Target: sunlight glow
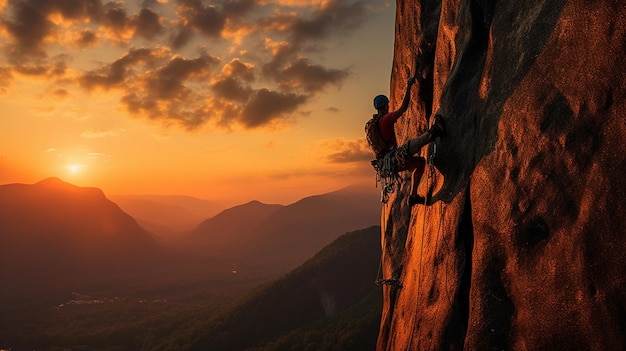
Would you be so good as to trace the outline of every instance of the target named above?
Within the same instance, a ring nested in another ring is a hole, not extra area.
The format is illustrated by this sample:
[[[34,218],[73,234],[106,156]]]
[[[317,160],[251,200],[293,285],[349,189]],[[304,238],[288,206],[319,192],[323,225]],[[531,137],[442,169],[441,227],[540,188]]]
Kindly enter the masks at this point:
[[[66,167],[69,174],[71,175],[75,175],[80,174],[84,167],[82,165],[78,164],[71,164]]]

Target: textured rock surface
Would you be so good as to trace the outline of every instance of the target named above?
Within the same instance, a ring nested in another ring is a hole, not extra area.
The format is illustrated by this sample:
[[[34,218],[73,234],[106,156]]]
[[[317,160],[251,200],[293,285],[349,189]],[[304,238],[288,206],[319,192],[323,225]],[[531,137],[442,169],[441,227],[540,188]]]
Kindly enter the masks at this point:
[[[421,51],[424,59],[420,69],[427,82],[413,88],[419,90],[410,109],[395,126],[399,143],[426,130],[431,113],[440,112],[447,121],[448,134],[436,142],[436,153],[420,185],[420,194],[432,193],[431,205],[411,208],[406,205],[409,181],[404,181],[389,203],[383,206],[383,277],[399,277],[403,287],[386,286],[377,350],[626,350],[626,184],[623,173],[626,168],[626,67],[626,6],[621,0],[575,1],[530,0],[526,1],[397,0],[395,52],[391,81],[393,102],[399,100],[412,69],[414,53]],[[435,150],[432,144],[422,154],[428,158]]]

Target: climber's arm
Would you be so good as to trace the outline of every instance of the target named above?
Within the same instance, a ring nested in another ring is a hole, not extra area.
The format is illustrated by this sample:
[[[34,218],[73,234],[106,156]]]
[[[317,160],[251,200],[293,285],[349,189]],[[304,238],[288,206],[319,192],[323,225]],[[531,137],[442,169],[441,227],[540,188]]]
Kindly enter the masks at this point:
[[[407,85],[404,97],[402,103],[401,107],[394,113],[399,117],[408,109],[409,104],[411,100],[410,98],[411,90],[412,85],[415,83],[415,78],[411,76],[407,82]]]

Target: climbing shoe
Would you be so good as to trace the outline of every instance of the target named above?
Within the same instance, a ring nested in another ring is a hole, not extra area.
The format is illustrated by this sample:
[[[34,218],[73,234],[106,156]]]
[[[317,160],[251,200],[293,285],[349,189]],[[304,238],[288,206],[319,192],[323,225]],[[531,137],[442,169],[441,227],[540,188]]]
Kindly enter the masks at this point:
[[[417,204],[424,204],[425,202],[425,198],[419,195],[415,195],[417,196],[410,196],[408,199],[408,203],[411,207]]]
[[[441,115],[437,114],[431,127],[428,132],[432,135],[433,139],[445,134],[445,121]]]

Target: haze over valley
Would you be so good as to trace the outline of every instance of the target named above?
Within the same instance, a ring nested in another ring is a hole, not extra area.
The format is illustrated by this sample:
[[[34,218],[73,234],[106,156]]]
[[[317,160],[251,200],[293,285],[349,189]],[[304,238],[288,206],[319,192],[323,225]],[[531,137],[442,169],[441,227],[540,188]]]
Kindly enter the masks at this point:
[[[302,289],[298,296],[311,289],[322,314],[313,313],[310,321],[329,316],[351,306],[372,291],[379,257],[378,189],[355,186],[308,197],[289,205],[269,204],[253,201],[224,209],[209,201],[177,196],[137,196],[117,197],[115,203],[99,189],[78,187],[56,178],[49,178],[34,184],[8,184],[0,186],[0,278],[6,285],[0,294],[2,315],[7,317],[0,325],[0,348],[16,350],[25,349],[52,350],[56,347],[72,348],[83,345],[95,350],[131,349],[128,344],[158,344],[175,339],[185,339],[183,350],[214,337],[197,330],[194,335],[181,336],[178,327],[166,327],[167,320],[190,316],[200,324],[213,323],[219,311],[232,308],[256,287],[285,279],[285,275],[303,264],[346,233],[365,228],[371,228],[366,234],[352,235],[355,245],[364,245],[363,250],[333,258],[339,260],[367,260],[370,268],[353,272],[357,280],[338,277],[346,267],[329,268],[326,263],[311,270],[328,270],[328,279],[348,281],[362,287],[350,293],[335,294],[341,285],[326,287],[324,292],[307,283],[296,288]],[[293,308],[317,309],[309,303],[296,303]],[[159,336],[149,335],[150,328],[166,328]],[[258,335],[247,339],[251,346],[258,342]],[[117,334],[136,333],[132,340]],[[125,320],[108,327],[112,318]],[[287,294],[296,287],[280,293]],[[352,250],[349,245],[341,250]]]

